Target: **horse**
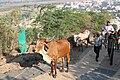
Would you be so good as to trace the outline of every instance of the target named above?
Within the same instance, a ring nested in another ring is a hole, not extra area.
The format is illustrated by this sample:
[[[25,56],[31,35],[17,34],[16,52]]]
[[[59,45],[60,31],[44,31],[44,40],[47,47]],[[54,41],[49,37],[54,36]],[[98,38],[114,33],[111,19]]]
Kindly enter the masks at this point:
[[[115,49],[119,49],[119,47],[120,41],[119,43],[120,39],[120,30],[117,31],[111,31],[107,33],[102,32],[102,36],[105,38],[104,43],[105,49],[107,46],[108,42],[108,38],[111,33],[115,39]]]

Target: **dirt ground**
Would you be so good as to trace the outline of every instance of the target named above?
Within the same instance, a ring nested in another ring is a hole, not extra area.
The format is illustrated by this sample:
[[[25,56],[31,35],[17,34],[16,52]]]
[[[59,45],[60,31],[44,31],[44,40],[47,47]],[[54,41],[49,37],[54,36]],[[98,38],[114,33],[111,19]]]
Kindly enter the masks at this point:
[[[0,74],[2,74],[11,73],[15,71],[24,70],[26,68],[30,68],[35,64],[40,65],[38,64],[43,62],[40,60],[39,61],[40,55],[39,57],[35,54],[31,53],[31,50],[29,50],[28,53],[22,55],[22,56],[17,54],[19,54],[19,53],[15,51],[13,51],[9,54],[8,54],[2,58],[0,58]],[[47,79],[51,80],[55,80],[57,79],[58,80],[75,80],[75,78],[70,72],[66,73],[67,72],[61,72],[58,70],[57,69],[58,75],[56,79],[52,78],[54,77],[50,76],[49,77],[49,72],[47,72],[41,75],[34,77],[36,78],[31,78],[31,80],[49,80]],[[77,55],[73,55],[73,58],[71,58],[71,61],[72,59],[74,64],[77,60],[77,57],[80,57]],[[35,56],[34,59],[33,56],[34,56]],[[36,60],[35,57],[36,57],[37,57]],[[32,49],[31,47],[30,49]]]
[[[37,55],[32,52],[32,50],[34,46],[32,45],[31,45],[28,50],[29,51],[21,56],[17,54],[19,54],[18,52],[14,50],[9,54],[8,54],[2,58],[0,58],[0,73],[3,74],[15,71],[17,71],[25,69],[27,67],[32,67],[32,65],[41,63],[42,60],[38,60],[40,59],[40,55],[39,57],[37,56],[38,54]],[[59,70],[58,70],[59,77],[56,79],[61,80],[73,80],[76,78],[70,73],[63,72],[62,74]],[[79,52],[78,49],[75,48],[74,51],[71,51],[72,55],[71,53],[72,58],[71,56],[71,62],[72,60],[71,64],[75,64],[77,60],[79,60],[78,58],[82,52]],[[50,76],[49,76],[48,72],[42,75],[40,75],[32,79],[33,80],[41,80],[39,79],[43,76],[47,76],[42,78],[45,80],[49,80],[47,79],[52,80],[54,80],[54,78]],[[83,48],[86,49],[86,48],[87,47]]]
[[[19,53],[15,50],[11,51],[11,53],[7,54],[6,53],[4,57],[3,55],[0,59],[0,73],[4,73],[2,74],[9,72],[20,70],[25,68],[25,67],[21,65],[25,60],[26,56],[30,57],[28,56],[32,54],[29,53],[32,53],[32,46],[33,48],[32,44],[31,46],[28,51],[30,51],[28,53],[24,54],[25,56],[18,55],[21,53]]]
[[[62,73],[57,70],[58,74],[59,75],[55,77],[57,78],[53,78],[51,75],[50,77],[48,73],[46,73],[42,75],[40,75],[34,78],[31,78],[31,80],[75,80],[75,76],[74,76],[70,73],[62,72],[64,73]]]
[[[5,73],[14,71],[23,69],[24,68],[20,66],[20,64],[15,62],[11,62],[11,60],[15,59],[13,58],[18,54],[14,52],[14,54],[12,55],[8,55],[4,56],[1,58],[0,59],[0,73]]]

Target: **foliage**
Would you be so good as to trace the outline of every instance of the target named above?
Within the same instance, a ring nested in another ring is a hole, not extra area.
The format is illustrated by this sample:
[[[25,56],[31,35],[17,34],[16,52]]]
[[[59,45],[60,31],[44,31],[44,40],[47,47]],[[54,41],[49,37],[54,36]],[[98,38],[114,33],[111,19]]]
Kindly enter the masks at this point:
[[[104,24],[109,20],[110,20],[110,17],[107,12],[98,13],[90,12],[89,13],[89,14],[91,17],[92,18],[91,21],[93,28],[92,26],[93,31],[100,31]]]
[[[40,14],[45,11],[49,11],[55,8],[56,8],[56,6],[51,4],[46,4],[48,5],[41,5],[37,6],[37,9],[39,9]]]
[[[109,17],[108,13],[104,12],[102,13],[86,12],[81,12],[77,11],[73,10],[75,11],[68,9],[62,9],[58,10],[54,10],[53,12],[53,10],[45,12],[43,13],[45,14],[39,14],[37,17],[35,22],[41,24],[43,27],[43,36],[45,37],[49,37],[56,36],[56,38],[65,37],[66,37],[70,36],[73,31],[78,32],[82,31],[87,28],[88,28],[94,31],[100,31],[101,28],[104,24],[109,18]]]
[[[17,45],[17,37],[16,33],[17,35],[17,30],[15,26],[17,25],[20,17],[20,9],[17,9],[15,10],[9,14],[5,16],[1,16],[0,19],[0,48],[2,53],[8,52],[12,49]]]
[[[27,42],[31,42],[35,40],[38,36],[37,36],[39,32],[39,29],[37,28],[29,28],[27,29],[26,30],[26,38]]]
[[[54,5],[39,5],[38,8],[40,8],[40,13],[36,18],[33,24],[31,25],[34,26],[34,27],[26,29],[26,36],[27,42],[28,42],[32,41],[36,39],[38,35],[36,34],[41,33],[40,37],[45,37],[47,38],[55,36],[55,38],[66,38],[70,36],[74,32],[78,32],[83,31],[87,28],[92,30],[93,31],[100,31],[105,22],[111,18],[109,14],[108,16],[109,13],[105,12],[100,13],[88,12],[80,12],[79,10],[63,9],[56,9]],[[1,16],[0,19],[0,51],[2,51],[2,53],[10,51],[10,49],[12,49],[17,46],[17,35],[18,31],[17,27],[19,23],[20,23],[22,18],[21,14],[22,14],[20,9],[15,9],[9,14],[5,16]],[[31,19],[35,18],[35,17],[36,16],[31,13],[29,13],[27,17],[29,17],[29,19]],[[39,26],[40,27],[35,27],[37,26]]]

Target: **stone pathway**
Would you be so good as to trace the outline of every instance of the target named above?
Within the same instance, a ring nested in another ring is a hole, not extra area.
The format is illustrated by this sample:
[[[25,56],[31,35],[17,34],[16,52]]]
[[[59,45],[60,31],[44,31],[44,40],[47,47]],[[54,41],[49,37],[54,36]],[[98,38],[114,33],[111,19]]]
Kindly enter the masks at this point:
[[[72,69],[75,76],[76,76],[76,80],[105,80],[109,79],[116,80],[120,80],[120,73],[119,75],[120,71],[119,73],[120,69],[120,58],[119,60],[120,56],[120,51],[115,51],[114,55],[114,59],[113,64],[111,67],[109,63],[110,63],[109,58],[107,56],[107,52],[105,48],[102,48],[101,52],[100,53],[99,62],[96,62],[95,59],[95,52],[94,54],[93,50],[91,50],[81,59],[83,60],[80,60],[77,64],[76,62],[75,69],[73,66],[73,69]],[[76,68],[78,70],[75,70]],[[74,71],[78,71],[76,72],[74,72]]]
[[[93,52],[93,48],[92,46],[88,48],[83,52],[80,52],[76,49],[71,50],[71,59],[70,72],[66,73],[66,72],[63,73],[58,70],[58,74],[56,79],[55,79],[48,75],[48,74],[50,70],[50,66],[43,62],[38,64],[31,67],[30,66],[32,65],[27,65],[28,62],[29,64],[29,60],[32,61],[30,60],[34,61],[34,59],[30,57],[28,58],[24,57],[25,59],[25,63],[24,61],[20,63],[22,67],[23,65],[25,68],[19,71],[15,71],[6,73],[4,74],[0,74],[0,80],[64,80],[62,79],[67,80],[120,80],[120,50],[118,51],[116,50],[114,54],[114,59],[113,64],[111,67],[109,64],[109,59],[107,55],[107,52],[105,48],[102,48],[101,52],[100,53],[99,62],[96,62],[95,59],[95,53]],[[61,64],[57,64],[59,65],[57,66],[61,68]],[[31,54],[30,56],[32,56]],[[39,79],[36,79],[37,78]]]

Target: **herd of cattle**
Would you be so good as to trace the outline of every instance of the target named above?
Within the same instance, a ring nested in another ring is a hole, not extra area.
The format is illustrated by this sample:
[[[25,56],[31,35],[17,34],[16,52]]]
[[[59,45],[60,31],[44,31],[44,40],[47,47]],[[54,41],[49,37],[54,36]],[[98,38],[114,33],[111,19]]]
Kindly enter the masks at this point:
[[[70,49],[75,46],[82,46],[80,47],[81,49],[83,45],[86,40],[86,45],[88,46],[90,34],[90,31],[89,30],[85,30],[84,32],[77,34],[72,35],[72,36],[67,39],[51,40],[53,41],[47,42],[48,41],[44,38],[38,38],[36,42],[35,49],[34,47],[34,52],[39,53],[43,56],[43,60],[50,64],[51,69],[50,74],[51,75],[54,77],[56,77],[57,73],[57,63],[59,58],[61,58],[62,62],[62,71],[64,71],[64,61],[66,57],[67,63],[67,71],[69,71],[70,57]],[[119,41],[120,39],[120,38],[118,39]],[[55,74],[52,73],[56,72],[55,73]],[[83,49],[82,50],[83,52]]]

